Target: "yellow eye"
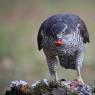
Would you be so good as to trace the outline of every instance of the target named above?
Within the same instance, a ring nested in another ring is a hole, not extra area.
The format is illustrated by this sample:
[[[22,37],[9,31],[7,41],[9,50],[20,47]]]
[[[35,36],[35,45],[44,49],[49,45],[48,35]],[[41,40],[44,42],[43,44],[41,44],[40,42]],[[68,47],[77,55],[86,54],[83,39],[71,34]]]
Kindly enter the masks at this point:
[[[65,33],[66,32],[62,32],[63,36]]]

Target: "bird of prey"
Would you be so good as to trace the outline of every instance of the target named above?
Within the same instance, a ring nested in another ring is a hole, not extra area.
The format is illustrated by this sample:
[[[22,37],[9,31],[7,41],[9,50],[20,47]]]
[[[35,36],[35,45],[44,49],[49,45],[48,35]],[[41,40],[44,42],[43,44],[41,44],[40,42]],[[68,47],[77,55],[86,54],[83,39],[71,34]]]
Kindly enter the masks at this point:
[[[61,66],[67,69],[73,69],[77,71],[77,80],[83,82],[83,80],[81,76],[81,68],[83,63],[85,48],[87,41],[88,43],[90,42],[89,37],[88,31],[84,22],[80,17],[74,14],[64,13],[60,14],[57,14],[52,16],[48,18],[41,24],[37,37],[38,49],[41,50],[42,48],[46,57],[47,62],[50,74],[53,80],[58,80],[57,71],[57,64],[59,59],[59,61]]]

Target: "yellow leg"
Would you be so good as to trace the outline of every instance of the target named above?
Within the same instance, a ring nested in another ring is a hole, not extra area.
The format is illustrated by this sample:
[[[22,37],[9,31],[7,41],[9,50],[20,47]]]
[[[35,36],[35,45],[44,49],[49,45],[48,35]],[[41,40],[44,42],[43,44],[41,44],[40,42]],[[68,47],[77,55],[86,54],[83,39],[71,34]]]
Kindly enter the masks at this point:
[[[78,65],[77,70],[78,78],[77,79],[78,81],[84,84],[83,80],[81,76],[80,67]]]

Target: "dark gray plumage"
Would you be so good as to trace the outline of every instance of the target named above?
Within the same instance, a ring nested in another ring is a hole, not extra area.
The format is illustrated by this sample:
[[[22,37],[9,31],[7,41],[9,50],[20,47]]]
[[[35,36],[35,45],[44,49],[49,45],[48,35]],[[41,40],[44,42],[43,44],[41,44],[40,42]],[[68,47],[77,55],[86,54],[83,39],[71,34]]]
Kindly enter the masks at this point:
[[[67,69],[76,69],[78,73],[78,79],[82,81],[81,75],[80,72],[80,67],[82,67],[84,53],[85,47],[85,45],[88,41],[89,43],[89,35],[86,27],[83,21],[77,16],[73,14],[59,14],[52,16],[47,19],[42,23],[38,33],[37,39],[38,43],[38,48],[40,51],[43,47],[44,54],[45,53],[49,69],[51,75],[53,79],[58,80],[57,73],[56,74],[57,64],[57,60],[56,56],[58,56],[60,64]]]

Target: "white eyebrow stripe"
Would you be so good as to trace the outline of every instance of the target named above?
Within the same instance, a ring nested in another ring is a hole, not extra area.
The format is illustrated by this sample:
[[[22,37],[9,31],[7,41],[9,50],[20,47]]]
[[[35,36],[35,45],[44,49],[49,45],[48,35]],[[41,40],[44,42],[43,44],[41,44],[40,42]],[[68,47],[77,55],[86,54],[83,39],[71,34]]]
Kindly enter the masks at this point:
[[[64,31],[68,28],[67,24],[64,23],[65,27],[62,31]]]

